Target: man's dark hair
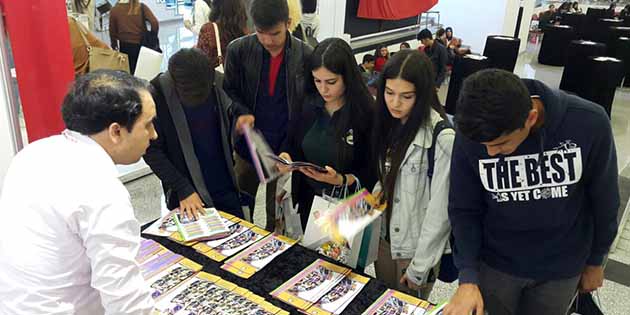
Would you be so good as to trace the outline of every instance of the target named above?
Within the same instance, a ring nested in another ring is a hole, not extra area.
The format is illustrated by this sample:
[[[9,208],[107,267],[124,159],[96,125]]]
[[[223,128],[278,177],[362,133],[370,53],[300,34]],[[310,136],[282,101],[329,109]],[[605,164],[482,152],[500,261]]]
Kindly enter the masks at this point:
[[[476,142],[489,142],[524,127],[525,122],[532,108],[532,103],[528,89],[518,76],[505,70],[493,69],[488,69],[477,72],[465,80],[458,100],[456,118],[458,131],[466,137]]]
[[[418,33],[417,38],[418,40],[429,39],[433,39],[433,37],[431,31],[427,29],[423,29]]]
[[[175,88],[182,102],[186,105],[197,105],[205,101],[208,97],[214,76],[214,69],[211,68],[211,63],[206,55],[200,50],[196,48],[182,48],[169,59],[168,66],[169,73],[174,82]]]
[[[402,42],[400,45],[400,47],[403,47],[409,49],[411,48],[410,44],[407,42]]]
[[[131,131],[136,121],[142,112],[142,104],[141,97],[139,92],[147,89],[148,85],[146,81],[136,78],[129,74],[121,71],[105,70],[98,70],[78,77],[73,84],[64,99],[61,110],[63,120],[67,129],[75,131],[85,135],[93,135],[106,129],[113,123],[117,123]]]
[[[374,55],[370,54],[365,54],[367,55],[364,55],[362,60],[362,64],[370,63],[375,61],[375,59]]]
[[[309,14],[316,13],[317,5],[317,0],[301,0],[302,8],[302,13],[307,14]]]
[[[253,0],[250,7],[250,13],[254,26],[260,29],[265,30],[269,29],[280,23],[286,23],[289,19],[289,10],[287,0]]]

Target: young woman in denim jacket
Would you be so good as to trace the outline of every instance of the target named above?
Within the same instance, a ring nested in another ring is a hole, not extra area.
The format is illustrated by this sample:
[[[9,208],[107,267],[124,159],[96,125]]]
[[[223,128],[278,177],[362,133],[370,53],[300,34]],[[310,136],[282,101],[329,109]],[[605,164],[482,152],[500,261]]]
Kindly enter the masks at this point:
[[[387,205],[376,270],[377,277],[392,287],[427,299],[435,281],[441,257],[446,249],[451,229],[447,212],[451,153],[455,134],[454,129],[448,128],[438,134],[435,150],[434,172],[431,180],[427,174],[429,149],[432,145],[434,126],[446,118],[443,108],[438,102],[434,85],[435,75],[432,64],[426,55],[414,50],[405,50],[394,55],[385,65],[378,89],[375,121],[373,131],[374,156],[376,157],[379,182],[374,190]]]

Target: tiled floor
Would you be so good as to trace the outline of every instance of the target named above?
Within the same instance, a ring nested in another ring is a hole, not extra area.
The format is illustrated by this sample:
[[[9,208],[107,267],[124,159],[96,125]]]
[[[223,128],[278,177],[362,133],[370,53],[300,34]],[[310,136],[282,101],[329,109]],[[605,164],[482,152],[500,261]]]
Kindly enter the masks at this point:
[[[618,152],[620,174],[630,178],[630,89],[618,89],[613,107],[612,120],[613,130]],[[537,46],[530,46],[528,51],[519,56],[515,73],[523,77],[538,79],[555,88],[559,86],[563,68],[541,65],[536,62],[537,52]],[[604,287],[600,290],[599,295],[606,315],[625,315],[630,314],[630,288],[612,281],[606,280]],[[160,39],[165,56],[162,68],[166,68],[166,60],[175,52],[182,47],[192,47],[196,41],[192,33],[182,27],[180,23],[169,22],[160,26]],[[630,265],[630,226],[627,226],[616,250],[609,258]],[[456,288],[455,284],[438,283],[435,288],[430,298],[431,301],[438,302],[449,298]],[[264,211],[257,211],[253,221],[265,225]],[[137,214],[143,219],[148,220],[158,215],[153,210],[152,214],[144,213]],[[445,101],[447,88],[445,85],[440,92],[440,98]],[[262,210],[263,203],[258,202],[257,207]],[[368,268],[368,273],[373,273],[373,268]],[[258,199],[264,200],[261,192]],[[104,40],[107,36],[101,35]]]

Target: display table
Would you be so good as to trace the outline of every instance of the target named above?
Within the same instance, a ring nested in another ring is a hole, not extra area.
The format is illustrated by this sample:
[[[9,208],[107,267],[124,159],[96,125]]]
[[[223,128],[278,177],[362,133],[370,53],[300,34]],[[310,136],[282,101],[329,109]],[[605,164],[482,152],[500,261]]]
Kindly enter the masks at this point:
[[[575,32],[571,26],[563,25],[552,25],[545,31],[538,57],[538,61],[540,64],[557,66],[564,66],[566,62],[567,52],[568,47],[571,41],[575,39]]]
[[[577,94],[582,89],[585,84],[591,84],[590,80],[585,80],[587,68],[588,57],[595,56],[605,56],[607,48],[605,44],[590,41],[576,40],[570,43],[567,55],[567,62],[563,72],[560,85],[560,89],[569,92]]]
[[[599,19],[597,23],[595,28],[596,32],[594,35],[593,41],[604,43],[607,43],[611,35],[611,27],[623,27],[623,20],[611,19]]]
[[[617,44],[618,39],[622,37],[630,37],[630,27],[620,26],[615,26],[610,28],[609,33],[608,41],[606,42],[607,48],[607,56],[613,57],[617,56],[616,50]]]
[[[181,245],[166,238],[142,233],[142,237],[156,241],[169,250],[202,265],[202,271],[213,274],[249,290],[277,306],[293,314],[300,314],[297,309],[272,297],[269,293],[297,274],[319,258],[341,265],[341,264],[297,244],[293,246],[286,252],[274,259],[271,263],[248,279],[242,279],[220,268],[223,264],[214,261],[198,252],[193,248]],[[342,314],[356,315],[362,313],[388,289],[385,284],[378,280],[371,278],[361,292],[349,305]],[[142,226],[143,231],[154,222]],[[361,271],[352,271],[364,275]]]
[[[615,57],[623,61],[624,61],[624,77],[626,78],[623,83],[624,87],[630,87],[630,37],[622,37],[617,40],[615,49],[616,55]]]
[[[577,38],[582,38],[584,33],[584,28],[586,24],[587,17],[585,14],[571,13],[562,13],[560,23],[563,25],[567,25],[573,27]]]
[[[469,54],[455,59],[449,85],[445,108],[447,113],[451,115],[456,115],[457,101],[464,81],[467,77],[476,72],[485,69],[490,68],[490,59],[484,56],[474,55]]]
[[[516,64],[520,45],[520,39],[512,37],[494,35],[496,36],[488,36],[486,42],[483,55],[490,59],[491,68],[497,68],[512,72],[513,72]]]
[[[624,72],[624,62],[618,59],[607,57],[589,57],[587,64],[587,71],[586,75],[589,79],[589,84],[586,84],[584,90],[577,95],[603,106],[610,118],[612,110],[612,105],[617,87],[619,87],[623,78]]]

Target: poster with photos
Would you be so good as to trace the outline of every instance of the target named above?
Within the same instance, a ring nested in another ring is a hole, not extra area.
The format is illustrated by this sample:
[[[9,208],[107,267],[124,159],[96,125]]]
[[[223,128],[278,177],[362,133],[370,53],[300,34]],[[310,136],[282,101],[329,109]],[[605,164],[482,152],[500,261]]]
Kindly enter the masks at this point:
[[[233,237],[220,245],[201,253],[204,255],[215,261],[220,262],[224,261],[226,258],[230,257],[247,248],[271,233],[254,226],[253,227]]]
[[[249,278],[258,271],[262,269],[278,256],[286,251],[298,241],[283,236],[274,234],[269,236],[227,261],[221,268],[243,278]]]
[[[332,264],[323,260],[319,259],[276,289],[270,294],[280,300],[301,310],[306,310],[318,301],[340,282],[350,273],[350,269]]]
[[[203,253],[208,251],[219,246],[224,243],[236,237],[242,233],[256,226],[251,223],[244,221],[239,220],[238,222],[235,222],[229,226],[229,233],[226,237],[214,240],[199,243],[192,247],[199,252]]]
[[[202,269],[202,266],[188,259],[184,259],[167,268],[148,280],[150,284],[151,292],[153,299],[158,300],[164,295],[178,286],[188,279],[192,277]]]
[[[153,277],[183,259],[183,257],[167,250],[163,248],[163,250],[155,255],[144,263],[140,265],[141,274],[143,275],[144,279],[149,279]]]
[[[433,307],[431,304],[418,298],[393,290],[389,289],[378,298],[362,315],[424,315],[429,313]]]
[[[313,315],[322,315],[341,314],[345,309],[349,305],[365,286],[369,282],[369,278],[355,273],[350,273],[325,295],[314,305],[309,308],[306,313]]]

